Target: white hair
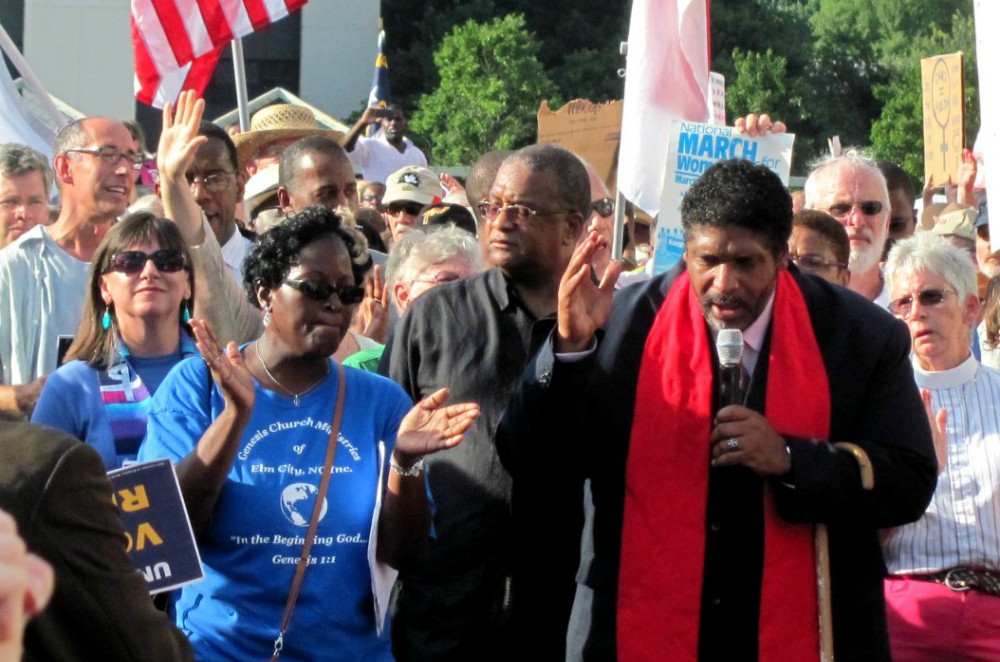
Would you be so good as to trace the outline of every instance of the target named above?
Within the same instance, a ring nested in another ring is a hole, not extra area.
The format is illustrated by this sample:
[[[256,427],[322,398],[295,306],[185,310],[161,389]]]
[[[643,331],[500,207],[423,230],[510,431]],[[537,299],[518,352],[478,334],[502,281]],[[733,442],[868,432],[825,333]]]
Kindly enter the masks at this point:
[[[890,252],[885,267],[885,273],[890,289],[897,279],[905,279],[918,274],[933,274],[941,277],[957,292],[959,301],[964,302],[971,295],[977,294],[977,283],[975,269],[967,251],[963,251],[941,236],[928,232],[918,232],[910,237],[896,243]]]
[[[473,235],[450,224],[440,226],[427,226],[427,230],[416,228],[406,233],[395,242],[390,251],[386,272],[386,280],[390,287],[400,281],[409,284],[422,270],[431,265],[454,259],[462,260],[476,271],[481,271],[484,265],[481,248]]]
[[[828,169],[847,167],[868,171],[878,182],[882,191],[882,201],[887,207],[889,201],[888,188],[885,177],[878,167],[877,162],[859,148],[849,148],[836,157],[830,156],[823,157],[811,163],[811,170],[804,186],[804,207],[808,209],[815,209],[816,200],[822,195],[818,189],[820,178]]]

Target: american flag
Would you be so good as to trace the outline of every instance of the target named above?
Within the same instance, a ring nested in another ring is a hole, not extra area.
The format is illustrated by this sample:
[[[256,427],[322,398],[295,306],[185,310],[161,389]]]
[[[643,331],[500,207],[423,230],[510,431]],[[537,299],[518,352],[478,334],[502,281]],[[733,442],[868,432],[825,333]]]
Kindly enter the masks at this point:
[[[222,48],[232,40],[262,29],[302,7],[308,0],[131,0],[131,22],[136,71],[134,84],[136,98],[145,103],[158,107],[175,100],[181,91],[194,88],[201,96],[213,73]]]

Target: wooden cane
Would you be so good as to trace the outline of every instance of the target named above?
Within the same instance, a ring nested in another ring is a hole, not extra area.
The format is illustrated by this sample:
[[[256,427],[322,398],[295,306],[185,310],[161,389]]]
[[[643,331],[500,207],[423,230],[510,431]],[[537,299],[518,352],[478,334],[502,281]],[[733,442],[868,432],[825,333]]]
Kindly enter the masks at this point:
[[[834,662],[832,611],[830,580],[829,540],[827,526],[823,523],[817,523],[815,533],[816,567],[818,595],[821,662]],[[870,459],[865,451],[854,443],[840,442],[834,445],[849,452],[857,461],[860,468],[862,488],[868,492],[874,488],[874,474]]]

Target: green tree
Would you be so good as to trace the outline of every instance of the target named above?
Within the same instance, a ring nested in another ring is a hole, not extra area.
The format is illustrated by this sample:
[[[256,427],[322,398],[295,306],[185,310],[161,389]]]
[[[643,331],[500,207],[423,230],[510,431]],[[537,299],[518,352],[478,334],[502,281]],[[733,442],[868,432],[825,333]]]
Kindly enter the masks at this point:
[[[944,30],[936,28],[929,33],[911,40],[902,56],[898,57],[895,67],[899,73],[888,82],[876,88],[875,95],[883,105],[879,116],[872,125],[871,144],[876,156],[898,163],[918,182],[923,182],[923,111],[920,58],[960,51],[964,53],[965,117],[966,143],[972,145],[980,124],[978,95],[974,20],[970,13],[956,12],[952,17],[951,24]]]
[[[537,59],[538,41],[527,31],[523,16],[514,14],[485,23],[469,21],[453,30],[442,42],[433,59],[440,75],[440,85],[432,92],[421,97],[411,123],[413,130],[424,135],[434,147],[434,162],[448,164],[469,164],[485,152],[494,149],[513,149],[529,144],[535,139],[537,110],[542,99],[552,99],[557,91]]]

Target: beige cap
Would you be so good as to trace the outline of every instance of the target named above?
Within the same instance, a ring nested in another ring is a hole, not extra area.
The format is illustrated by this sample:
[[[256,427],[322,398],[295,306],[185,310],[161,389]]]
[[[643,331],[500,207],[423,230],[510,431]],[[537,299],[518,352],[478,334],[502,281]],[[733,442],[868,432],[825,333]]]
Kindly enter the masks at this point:
[[[406,166],[388,176],[386,182],[386,192],[382,200],[383,205],[401,201],[410,201],[425,205],[440,201],[443,193],[439,179],[434,173],[425,167],[415,166]]]
[[[976,238],[976,232],[974,227],[974,223],[977,213],[975,209],[971,208],[965,208],[940,215],[936,224],[932,230],[933,233],[943,236],[955,236],[975,242]]]

